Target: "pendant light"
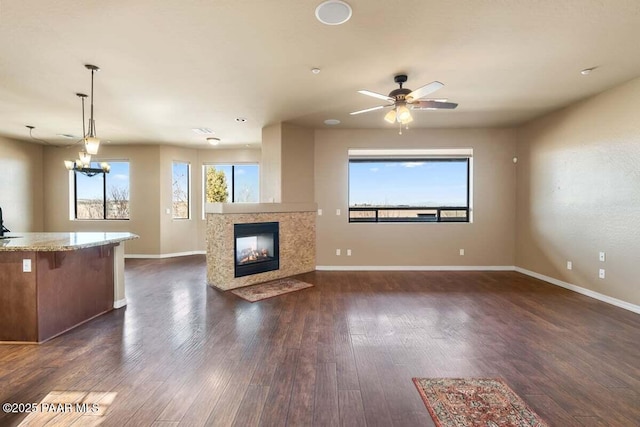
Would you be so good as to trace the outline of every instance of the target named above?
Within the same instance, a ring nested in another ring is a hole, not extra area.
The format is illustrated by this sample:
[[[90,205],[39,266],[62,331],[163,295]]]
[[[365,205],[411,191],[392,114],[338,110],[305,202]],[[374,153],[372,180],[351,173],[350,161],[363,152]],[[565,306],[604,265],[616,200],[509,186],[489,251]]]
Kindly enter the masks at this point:
[[[100,163],[100,168],[91,168],[91,154],[97,154],[100,141],[95,135],[95,122],[93,118],[93,76],[94,72],[100,69],[93,65],[85,65],[86,68],[92,70],[91,101],[91,115],[89,123],[89,132],[87,135],[85,124],[85,100],[88,95],[81,93],[75,93],[81,99],[82,105],[82,123],[83,129],[82,133],[84,138],[85,150],[79,152],[78,157],[75,161],[65,160],[64,163],[66,169],[70,171],[79,172],[89,177],[102,173],[106,174],[110,172],[110,165],[105,162]]]
[[[96,137],[96,132],[94,116],[94,74],[101,69],[95,65],[87,64],[84,67],[91,71],[91,91],[89,129],[88,135],[84,134],[85,149],[87,153],[94,155],[98,153],[100,143],[100,139]],[[84,118],[83,120],[83,127],[84,125]]]

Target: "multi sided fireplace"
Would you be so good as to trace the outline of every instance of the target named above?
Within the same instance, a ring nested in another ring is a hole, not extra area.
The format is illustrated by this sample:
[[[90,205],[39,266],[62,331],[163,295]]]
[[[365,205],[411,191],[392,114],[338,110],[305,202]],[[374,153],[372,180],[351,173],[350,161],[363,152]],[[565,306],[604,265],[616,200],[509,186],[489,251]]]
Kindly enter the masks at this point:
[[[234,224],[235,277],[240,277],[279,269],[279,222],[266,222],[260,223]]]

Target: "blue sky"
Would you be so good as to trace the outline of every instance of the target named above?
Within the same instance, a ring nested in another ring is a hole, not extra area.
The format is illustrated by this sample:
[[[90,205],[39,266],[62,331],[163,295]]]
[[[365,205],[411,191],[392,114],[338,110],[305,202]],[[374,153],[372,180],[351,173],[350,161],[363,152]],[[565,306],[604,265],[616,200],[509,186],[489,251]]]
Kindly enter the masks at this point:
[[[102,199],[103,195],[103,175],[101,174],[92,177],[88,177],[80,173],[76,173],[77,185],[77,199]],[[111,169],[109,174],[107,174],[107,196],[111,186],[123,187],[129,190],[129,162],[109,162]],[[99,162],[91,162],[91,168],[100,168]]]
[[[172,171],[172,186],[175,181],[183,193],[188,195],[189,169],[189,164],[181,162],[173,162]]]
[[[404,161],[382,162],[349,162],[349,203],[351,207],[357,204],[368,204],[386,206],[402,205],[435,207],[442,206],[465,206],[467,201],[467,161]]]

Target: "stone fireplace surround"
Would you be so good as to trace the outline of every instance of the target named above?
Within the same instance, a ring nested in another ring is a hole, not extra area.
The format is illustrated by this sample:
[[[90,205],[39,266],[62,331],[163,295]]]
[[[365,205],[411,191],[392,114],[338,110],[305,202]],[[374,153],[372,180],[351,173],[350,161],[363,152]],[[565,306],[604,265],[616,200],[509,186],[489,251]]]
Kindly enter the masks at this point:
[[[207,280],[209,285],[222,290],[228,290],[286,277],[315,270],[316,226],[316,203],[239,203],[235,204],[219,203],[206,204],[207,240]],[[262,223],[265,222],[279,222],[280,269],[241,277],[234,277],[235,254],[234,247],[234,224],[247,223]]]

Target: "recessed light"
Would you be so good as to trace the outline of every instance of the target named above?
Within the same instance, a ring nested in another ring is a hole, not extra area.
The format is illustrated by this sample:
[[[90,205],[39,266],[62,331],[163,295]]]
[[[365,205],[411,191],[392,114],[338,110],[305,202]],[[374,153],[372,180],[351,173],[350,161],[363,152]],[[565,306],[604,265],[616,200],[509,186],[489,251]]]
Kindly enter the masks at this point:
[[[243,117],[239,117],[234,120],[237,122],[242,123],[247,122],[247,119]]]
[[[324,121],[325,124],[331,126],[337,125],[341,123],[340,120],[336,119],[328,119]]]
[[[584,75],[588,75],[598,67],[590,67],[592,68],[587,68],[580,71],[581,74]]]
[[[192,128],[192,131],[197,134],[203,135],[207,135],[214,134],[215,132],[208,128]]]
[[[221,141],[220,138],[214,137],[208,137],[210,138],[206,138],[207,142],[211,145],[215,145],[213,146],[220,144]]]
[[[352,9],[346,2],[339,0],[327,0],[316,7],[315,14],[317,19],[322,23],[328,25],[339,25],[348,21],[352,15]]]
[[[314,74],[319,74],[321,72],[320,68],[312,68],[311,71]]]

